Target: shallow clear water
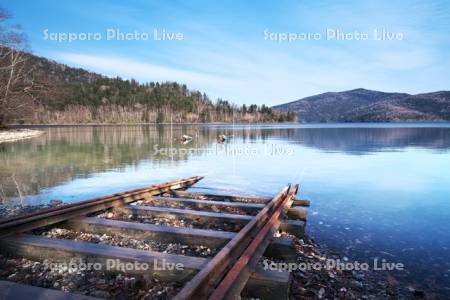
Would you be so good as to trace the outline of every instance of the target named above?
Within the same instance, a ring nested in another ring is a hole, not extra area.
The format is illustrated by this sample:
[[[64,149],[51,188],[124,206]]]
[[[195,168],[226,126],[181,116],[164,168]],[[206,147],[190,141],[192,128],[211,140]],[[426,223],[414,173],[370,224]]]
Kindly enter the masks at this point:
[[[41,203],[54,199],[75,201],[192,175],[207,176],[197,186],[196,190],[203,191],[213,188],[212,192],[261,196],[272,196],[288,183],[301,182],[300,198],[310,199],[308,230],[315,239],[328,248],[359,262],[371,262],[376,257],[405,264],[406,271],[391,272],[392,276],[415,287],[449,293],[450,271],[450,225],[450,124],[376,124],[332,124],[327,125],[249,126],[175,126],[171,129],[167,126],[75,127],[43,128],[46,134],[40,137],[9,144],[0,144],[0,193],[5,203]],[[187,133],[195,138],[186,145],[180,145],[179,136]],[[217,144],[216,137],[224,133],[230,137],[227,144]]]

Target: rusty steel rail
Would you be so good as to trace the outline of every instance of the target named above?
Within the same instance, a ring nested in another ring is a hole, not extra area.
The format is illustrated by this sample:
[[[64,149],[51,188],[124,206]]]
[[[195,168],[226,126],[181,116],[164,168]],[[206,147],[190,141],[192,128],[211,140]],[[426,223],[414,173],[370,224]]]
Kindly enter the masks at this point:
[[[211,300],[234,299],[238,299],[250,276],[252,271],[264,253],[269,243],[270,239],[278,229],[280,223],[279,218],[284,216],[291,205],[298,190],[298,184],[295,187],[291,189],[288,195],[273,213],[268,221],[258,233],[251,243],[223,279],[218,286],[213,292],[209,298]]]
[[[127,261],[136,260],[146,262],[154,262],[155,258],[172,262],[181,262],[188,267],[182,272],[156,272],[160,279],[187,282],[183,289],[175,296],[175,300],[206,299],[238,299],[245,286],[245,293],[265,293],[264,298],[280,300],[286,298],[289,287],[289,274],[274,273],[267,272],[255,266],[265,252],[275,254],[275,257],[286,257],[286,251],[290,251],[292,241],[273,239],[273,235],[279,228],[297,236],[300,227],[304,233],[304,221],[302,226],[282,220],[285,216],[290,219],[289,208],[295,204],[298,185],[292,187],[289,183],[272,199],[219,195],[207,195],[205,200],[203,194],[178,191],[191,186],[204,177],[194,176],[88,200],[5,219],[0,221],[0,250],[6,253],[37,259],[52,257],[57,261],[72,257],[78,257],[91,261],[103,261],[118,257]],[[212,259],[124,248],[117,246],[93,244],[86,242],[60,240],[20,233],[54,224],[58,224],[68,228],[82,228],[82,231],[101,233],[126,233],[140,239],[180,240],[189,239],[191,244],[206,240],[216,245],[218,252]],[[216,219],[226,219],[226,223],[242,219],[242,229],[236,233],[203,229],[173,228],[165,226],[85,217],[108,209],[119,211],[125,209],[133,209],[142,212],[160,212],[177,217],[187,217],[203,221],[203,225]],[[168,207],[126,205],[139,200],[167,202],[187,203],[199,209],[206,205],[228,206],[245,208],[259,213],[255,216],[210,212],[188,209],[176,209]],[[153,197],[169,194],[176,198]],[[154,275],[155,270],[148,270]],[[292,255],[296,258],[295,249]]]
[[[152,196],[157,195],[174,190],[186,188],[194,184],[204,178],[200,176],[194,176],[178,180],[152,185],[147,187],[114,194],[92,199],[72,204],[69,204],[58,207],[46,209],[28,214],[9,218],[0,221],[0,238],[26,231],[58,223],[69,219],[75,217],[84,215],[113,207],[117,207],[141,199],[145,196]]]
[[[269,202],[265,206],[257,215],[240,230],[238,234],[211,259],[205,267],[192,278],[174,298],[176,300],[201,299],[207,298],[209,294],[215,287],[228,270],[238,261],[242,254],[252,241],[252,240],[258,233],[261,228],[265,226],[269,219],[277,209],[285,200],[289,193],[290,185],[287,185],[282,191]]]

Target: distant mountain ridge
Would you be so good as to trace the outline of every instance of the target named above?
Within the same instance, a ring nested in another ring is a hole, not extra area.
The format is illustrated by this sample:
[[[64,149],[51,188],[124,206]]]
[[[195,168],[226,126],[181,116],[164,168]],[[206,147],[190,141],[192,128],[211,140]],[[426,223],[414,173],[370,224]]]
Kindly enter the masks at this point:
[[[272,109],[285,112],[296,112],[299,122],[401,122],[424,121],[450,121],[450,91],[442,91],[412,95],[405,93],[391,93],[369,90],[361,88],[352,90],[340,92],[329,92],[304,98],[291,102],[275,106]]]

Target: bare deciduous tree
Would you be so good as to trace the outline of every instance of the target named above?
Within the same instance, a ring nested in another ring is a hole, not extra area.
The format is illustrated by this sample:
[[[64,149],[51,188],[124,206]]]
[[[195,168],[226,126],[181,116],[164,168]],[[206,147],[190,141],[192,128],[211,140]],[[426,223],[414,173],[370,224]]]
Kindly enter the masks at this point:
[[[27,64],[27,58],[26,49],[27,45],[25,36],[19,26],[7,24],[12,16],[5,10],[0,7],[0,127],[9,119],[13,117],[22,116],[31,111],[32,111],[35,100],[35,92],[41,87],[33,79],[31,69]]]

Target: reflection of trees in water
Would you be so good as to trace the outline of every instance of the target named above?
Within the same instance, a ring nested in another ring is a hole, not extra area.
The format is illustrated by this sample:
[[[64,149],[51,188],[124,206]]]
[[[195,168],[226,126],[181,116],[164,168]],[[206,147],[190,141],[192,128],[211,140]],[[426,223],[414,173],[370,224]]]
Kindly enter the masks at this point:
[[[224,134],[244,143],[272,139],[273,143],[285,141],[328,151],[339,151],[360,154],[388,149],[395,149],[411,146],[418,146],[435,149],[450,149],[450,128],[300,128],[236,127],[234,132],[232,126],[176,126],[166,126],[91,126],[46,128],[46,134],[41,137],[10,144],[0,144],[0,198],[19,197],[19,190],[22,195],[36,194],[44,188],[55,186],[76,177],[84,177],[90,174],[111,169],[118,169],[137,164],[144,160],[151,160],[153,164],[175,163],[188,159],[190,155],[202,155],[202,151],[178,151],[184,148],[207,148],[215,145],[218,134]],[[160,148],[174,148],[183,155],[169,156],[161,153],[155,154],[155,144]],[[180,138],[184,133],[194,138],[186,145],[181,145]]]
[[[169,162],[174,163],[188,159],[188,155],[201,155],[202,151],[179,151],[179,149],[211,147],[219,134],[233,135],[232,127],[182,126],[178,125],[173,127],[167,126],[102,126],[50,127],[45,129],[46,134],[39,138],[21,141],[20,142],[0,145],[0,162],[2,166],[0,173],[0,198],[4,200],[9,198],[36,194],[42,189],[54,186],[75,178],[86,177],[93,173],[135,165],[144,160],[150,160],[157,165]],[[269,134],[253,129],[247,129],[235,130],[236,137],[245,137],[245,139],[257,139],[266,138]],[[168,148],[175,148],[180,155],[167,155],[167,153],[155,153],[155,144],[157,149]],[[185,145],[180,142],[180,138],[185,133],[193,138],[191,142]]]
[[[378,151],[399,149],[407,147],[421,147],[430,149],[443,150],[450,148],[450,128],[290,128],[281,130],[277,129],[273,130],[271,136],[283,139],[309,147],[320,149],[320,150],[344,152],[354,154],[365,154]]]
[[[175,128],[171,131],[163,127],[152,127],[129,126],[125,127],[78,127],[46,128],[46,134],[40,138],[27,140],[16,143],[0,145],[0,162],[2,166],[0,173],[0,195],[2,199],[24,195],[34,194],[44,188],[50,187],[74,178],[87,176],[91,173],[120,168],[135,164],[142,160],[152,159],[154,164],[160,164],[168,160],[175,161],[187,158],[176,156],[170,157],[155,155],[153,146],[178,148],[185,147],[192,147],[192,145],[182,146],[179,141],[179,137],[186,132],[183,128]],[[213,138],[205,131],[194,132],[190,130],[188,134],[196,135],[192,143],[199,147],[205,147]]]

